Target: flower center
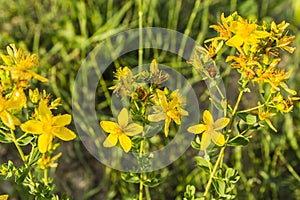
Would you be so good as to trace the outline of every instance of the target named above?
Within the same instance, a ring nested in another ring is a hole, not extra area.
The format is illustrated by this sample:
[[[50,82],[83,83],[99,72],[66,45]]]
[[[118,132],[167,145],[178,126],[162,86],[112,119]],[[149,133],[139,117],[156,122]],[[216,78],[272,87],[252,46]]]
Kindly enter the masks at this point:
[[[52,126],[48,124],[43,124],[43,129],[45,133],[51,133],[52,129]]]

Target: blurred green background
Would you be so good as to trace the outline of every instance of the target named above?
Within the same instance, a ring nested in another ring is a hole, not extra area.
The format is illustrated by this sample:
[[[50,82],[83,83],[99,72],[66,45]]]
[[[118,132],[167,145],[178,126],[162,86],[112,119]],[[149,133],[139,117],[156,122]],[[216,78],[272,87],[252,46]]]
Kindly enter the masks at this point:
[[[72,113],[72,87],[77,72],[82,62],[88,54],[97,44],[122,31],[138,27],[138,1],[130,0],[93,0],[89,1],[71,0],[45,0],[41,1],[29,0],[22,0],[14,1],[0,0],[0,50],[5,52],[5,47],[10,43],[15,43],[18,48],[22,48],[39,55],[40,59],[39,73],[50,79],[49,85],[41,84],[40,87],[46,89],[54,95],[62,97],[63,107],[63,112]],[[227,164],[240,170],[241,179],[237,185],[238,199],[300,199],[300,150],[299,146],[300,136],[300,118],[299,104],[296,104],[293,113],[276,118],[274,124],[279,131],[275,133],[268,130],[255,132],[250,144],[245,148],[228,149],[225,158]],[[202,45],[205,40],[217,34],[208,27],[218,23],[220,14],[224,12],[226,16],[235,11],[245,18],[256,19],[260,22],[264,20],[279,23],[284,20],[290,23],[290,34],[296,35],[296,39],[293,45],[299,47],[293,56],[284,55],[283,62],[286,68],[294,70],[290,82],[291,87],[299,93],[300,75],[299,71],[300,63],[300,0],[294,0],[179,0],[143,0],[143,27],[155,26],[176,30],[190,36]],[[138,193],[137,185],[129,184],[120,179],[120,173],[104,166],[91,156],[78,139],[74,142],[62,143],[61,148],[63,156],[55,173],[58,194],[65,193],[72,198],[80,200],[91,199],[132,199],[133,195]],[[191,150],[166,169],[161,171],[164,180],[159,186],[149,190],[153,199],[182,199],[187,184],[193,184],[197,187],[197,191],[203,191],[204,183],[200,172],[192,158],[195,152]],[[231,80],[236,80],[236,73],[228,67],[224,59],[219,59],[217,64],[222,72],[228,95],[229,101],[235,101],[236,91],[232,91],[236,84]],[[0,181],[0,194],[8,192],[13,199],[31,199],[26,194],[25,189],[12,183]],[[0,163],[5,162],[10,159],[17,159],[13,147],[0,144]],[[138,57],[134,52],[127,57],[116,61],[115,65],[137,65]],[[166,59],[175,65],[176,59],[169,59],[162,51],[158,58],[158,62],[164,63]],[[152,61],[150,55],[145,55],[145,62]],[[107,86],[111,86],[112,82],[106,82]],[[246,106],[252,102],[244,102]],[[105,102],[103,107],[108,106]]]

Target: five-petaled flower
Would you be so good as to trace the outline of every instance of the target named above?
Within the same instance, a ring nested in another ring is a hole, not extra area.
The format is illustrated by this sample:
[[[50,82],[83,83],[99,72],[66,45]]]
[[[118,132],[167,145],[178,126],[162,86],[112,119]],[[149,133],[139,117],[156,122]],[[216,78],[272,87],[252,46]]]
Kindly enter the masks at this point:
[[[110,133],[109,135],[103,143],[104,147],[109,147],[116,146],[118,141],[119,141],[121,145],[125,152],[129,152],[132,146],[132,144],[131,140],[128,136],[134,136],[139,134],[143,131],[143,127],[135,123],[129,123],[129,116],[127,108],[123,108],[120,112],[118,116],[118,122],[106,121],[102,121],[101,120],[100,125],[104,131]]]
[[[67,128],[65,126],[71,123],[71,115],[67,114],[53,116],[51,111],[44,102],[42,99],[39,103],[38,111],[37,115],[37,119],[33,120],[30,120],[24,123],[20,126],[23,131],[28,133],[35,134],[39,134],[38,143],[38,148],[41,153],[43,153],[47,152],[49,146],[54,138],[55,137],[56,137],[65,141],[69,141],[75,139],[76,136],[74,132]]]
[[[238,48],[244,44],[249,45],[255,45],[259,43],[259,41],[258,39],[264,38],[269,36],[269,33],[265,31],[263,31],[257,30],[258,25],[254,23],[249,23],[245,20],[241,19],[239,21],[235,21],[231,23],[230,28],[229,28],[235,35],[229,39],[226,43],[228,46],[232,46]]]
[[[158,89],[156,91],[157,95],[157,99],[155,99],[157,105],[155,105],[152,107],[154,111],[154,114],[149,115],[148,118],[149,121],[156,122],[160,121],[165,120],[164,132],[166,137],[168,137],[169,129],[170,124],[172,119],[176,124],[180,125],[181,123],[181,116],[187,116],[188,112],[181,107],[181,105],[184,101],[183,97],[179,94],[178,90],[173,91],[170,95],[171,100],[168,103],[167,98],[165,92]]]
[[[218,131],[226,127],[231,119],[224,117],[214,121],[213,117],[209,111],[205,109],[203,116],[203,124],[199,124],[192,126],[188,128],[188,131],[195,134],[199,134],[202,133],[202,135],[200,145],[201,150],[203,150],[207,149],[207,148],[211,142],[211,140],[217,145],[222,147],[225,143],[225,139],[224,135],[219,132]]]

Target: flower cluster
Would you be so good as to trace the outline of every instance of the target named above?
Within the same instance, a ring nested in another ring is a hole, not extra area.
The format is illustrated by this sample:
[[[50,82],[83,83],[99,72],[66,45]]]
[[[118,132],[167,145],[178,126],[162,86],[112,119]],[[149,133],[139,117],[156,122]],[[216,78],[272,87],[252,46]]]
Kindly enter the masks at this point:
[[[41,76],[35,72],[39,64],[37,54],[25,54],[21,49],[17,49],[14,44],[10,44],[7,48],[7,54],[0,53],[0,142],[7,143],[12,143],[18,151],[20,157],[24,164],[23,166],[14,166],[13,161],[9,160],[8,163],[4,163],[0,165],[0,176],[6,179],[15,176],[15,182],[19,184],[21,183],[28,188],[29,193],[37,198],[44,197],[48,199],[56,198],[54,191],[53,179],[48,177],[48,170],[51,168],[56,168],[58,164],[57,160],[63,153],[56,153],[59,143],[54,142],[55,137],[66,141],[73,140],[76,136],[74,132],[64,126],[71,124],[71,115],[67,114],[62,114],[54,115],[52,110],[56,110],[60,105],[60,98],[52,100],[50,94],[47,94],[45,90],[41,91],[32,84],[33,80],[47,83],[48,79]],[[25,145],[30,152],[22,152]],[[7,196],[0,196],[0,199],[7,199]]]
[[[155,59],[154,59],[151,64],[150,66],[150,70],[143,70],[143,71],[136,74],[133,74],[133,73],[127,66],[122,68],[122,67],[118,68],[114,74],[115,80],[115,85],[110,87],[109,89],[113,90],[113,92],[119,94],[124,97],[125,96],[129,96],[136,95],[136,92],[138,88],[142,88],[145,82],[146,83],[152,83],[152,85],[158,85],[166,81],[169,77],[169,75],[163,71],[158,69],[158,65]]]
[[[126,152],[130,151],[133,145],[131,140],[134,136],[147,134],[140,124],[144,125],[153,122],[165,121],[164,129],[164,133],[167,138],[169,135],[171,122],[174,121],[176,125],[181,125],[181,117],[189,115],[187,111],[183,109],[185,102],[185,98],[181,95],[179,90],[170,91],[167,87],[160,86],[160,84],[168,80],[169,74],[159,69],[156,60],[153,60],[150,65],[150,70],[144,70],[135,74],[127,67],[117,69],[115,73],[116,84],[110,88],[115,93],[122,98],[129,97],[129,109],[123,108],[119,113],[117,122],[111,121],[101,121],[100,125],[103,130],[109,134],[109,135],[103,144],[106,147],[116,146],[119,142],[124,151]],[[129,123],[129,120],[138,121],[139,123]]]
[[[54,109],[61,104],[59,104],[59,98],[53,101],[50,101],[50,95],[44,91],[40,93],[37,87],[33,90],[29,89],[31,79],[36,79],[43,82],[47,82],[49,80],[32,71],[38,67],[38,56],[34,54],[25,54],[21,49],[17,49],[13,43],[7,47],[8,55],[0,54],[2,61],[0,68],[0,119],[3,124],[0,128],[6,130],[8,129],[15,130],[16,126],[20,126],[21,130],[26,133],[36,134],[40,135],[38,141],[38,148],[41,153],[46,153],[48,148],[54,137],[57,137],[64,140],[72,140],[77,136],[71,131],[63,126],[67,125],[71,123],[71,115],[67,114],[63,115],[53,116],[53,115],[50,109]],[[25,119],[21,115],[22,108],[27,108],[29,112],[33,111],[28,121],[25,121],[22,125],[21,121]],[[26,99],[28,95],[30,99]]]
[[[282,50],[292,53],[295,51],[295,47],[288,46],[294,41],[295,37],[288,35],[288,31],[285,29],[290,25],[284,21],[279,24],[263,22],[261,26],[254,22],[243,18],[236,12],[226,18],[223,14],[221,14],[221,24],[209,26],[217,31],[219,35],[206,41],[209,45],[207,48],[211,57],[215,58],[222,48],[224,46],[232,47],[236,50],[234,55],[227,56],[226,60],[232,67],[236,68],[241,75],[241,79],[240,83],[247,85],[248,82],[257,83],[260,87],[263,98],[258,107],[257,112],[260,120],[264,121],[274,130],[276,130],[271,124],[269,120],[276,112],[291,112],[293,105],[293,101],[300,99],[294,96],[296,92],[288,87],[287,82],[291,74],[291,72],[279,66],[281,59],[280,54]]]

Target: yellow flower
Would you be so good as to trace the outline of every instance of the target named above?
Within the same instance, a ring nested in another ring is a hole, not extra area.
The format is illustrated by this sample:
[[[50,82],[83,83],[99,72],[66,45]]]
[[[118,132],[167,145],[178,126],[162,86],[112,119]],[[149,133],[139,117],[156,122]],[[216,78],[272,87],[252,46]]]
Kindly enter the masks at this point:
[[[42,99],[39,103],[37,118],[39,119],[35,120],[30,120],[24,123],[20,126],[23,131],[28,133],[35,134],[39,134],[38,143],[38,147],[40,152],[43,153],[47,152],[48,148],[48,147],[51,143],[54,137],[57,137],[62,140],[67,141],[75,139],[76,136],[74,132],[67,128],[65,126],[71,123],[71,115],[68,114],[53,116],[52,113]]]
[[[36,88],[33,90],[29,89],[29,99],[30,99],[32,103],[37,103],[40,97],[39,91],[38,88]]]
[[[215,121],[214,120],[211,114],[208,110],[205,110],[203,116],[203,124],[199,124],[192,126],[188,128],[188,131],[195,134],[198,134],[202,133],[201,142],[200,141],[201,150],[205,150],[208,147],[212,140],[215,144],[219,146],[223,146],[225,143],[225,139],[224,135],[219,132],[218,131],[226,127],[228,124],[230,120],[229,118],[221,118]]]
[[[7,48],[8,56],[2,55],[1,56],[2,59],[7,66],[0,66],[3,70],[10,71],[11,73],[12,80],[13,80],[21,85],[19,86],[27,87],[28,81],[33,77],[38,80],[43,82],[47,82],[49,80],[31,71],[31,70],[37,67],[39,63],[38,60],[38,56],[34,54],[25,56],[22,51],[21,49],[17,50],[14,44],[10,44]]]
[[[62,153],[61,152],[56,155],[52,157],[51,156],[47,154],[43,154],[42,156],[43,157],[39,159],[38,162],[37,162],[41,169],[54,168],[55,168],[59,165],[57,164],[59,163],[55,162],[60,156],[61,158]]]
[[[160,121],[165,120],[165,124],[164,128],[165,136],[168,137],[169,129],[170,124],[172,120],[177,124],[180,125],[181,123],[181,116],[187,116],[188,112],[180,107],[183,102],[184,98],[180,95],[178,90],[173,91],[170,95],[171,99],[168,103],[167,99],[166,94],[162,91],[158,89],[156,91],[157,94],[156,105],[153,106],[154,114],[149,115],[148,118],[149,121],[156,122]]]
[[[265,71],[259,70],[256,71],[256,77],[252,80],[260,83],[265,82],[270,84],[271,86],[271,92],[274,93],[278,91],[280,91],[280,87],[282,88],[289,93],[296,96],[297,92],[289,88],[285,82],[288,80],[291,74],[291,71],[286,72],[284,69],[280,69],[276,68],[276,67],[280,61],[280,59],[275,59]]]
[[[288,96],[287,99],[282,96],[283,95],[279,93],[278,92],[276,96],[272,98],[272,102],[275,104],[271,106],[276,108],[276,110],[282,113],[292,112],[291,111],[293,110],[294,106],[294,101],[299,101],[300,99],[300,97],[292,97]]]
[[[230,64],[235,68],[236,68],[247,77],[247,79],[251,80],[254,79],[257,74],[258,69],[261,66],[259,62],[252,60],[250,60],[244,56],[245,55],[240,54],[239,57],[233,56],[229,56],[226,58],[226,62],[234,61]]]
[[[125,90],[131,86],[133,81],[133,75],[131,71],[128,67],[123,67],[125,68],[118,68],[114,74],[116,85],[108,88],[112,90],[117,93],[120,89],[123,90]]]
[[[21,108],[28,106],[26,105],[27,101],[27,98],[23,89],[24,88],[15,88],[11,96],[10,95],[9,104],[9,108],[14,109],[23,109]]]
[[[257,39],[268,37],[269,35],[269,33],[265,31],[261,31],[257,30],[258,25],[254,23],[249,23],[245,20],[241,18],[240,19],[239,21],[235,21],[230,24],[230,28],[229,28],[235,35],[229,39],[226,43],[228,46],[232,46],[238,48],[244,44],[249,45],[255,45],[260,41]]]
[[[109,135],[103,143],[104,147],[109,147],[116,146],[117,142],[119,141],[121,145],[125,152],[129,152],[132,146],[132,142],[128,136],[134,136],[139,134],[143,131],[143,127],[135,123],[129,123],[128,112],[126,108],[123,108],[120,112],[118,116],[118,123],[110,121],[102,121],[101,120],[100,125],[104,131],[110,133]]]
[[[9,99],[8,100],[6,99],[1,95],[0,96],[0,118],[4,124],[13,130],[15,129],[15,125],[19,125],[20,123],[19,119],[10,113],[9,110],[20,109],[21,107],[24,103],[24,98],[23,94],[25,95],[23,91],[24,90],[20,91],[16,90],[12,95],[13,96]],[[26,96],[25,98],[25,104],[26,102]]]
[[[265,109],[261,107],[258,108],[258,116],[260,120],[265,121],[270,128],[276,132],[277,132],[277,130],[273,125],[271,122],[270,118],[275,115],[275,113],[271,113],[269,109],[266,110],[268,111],[263,110]],[[258,103],[258,107],[259,106],[261,105],[259,101]]]
[[[226,18],[225,17],[223,12],[221,15],[221,20],[222,24],[220,25],[212,25],[208,27],[215,29],[220,34],[219,37],[218,37],[205,41],[206,42],[213,40],[218,40],[220,39],[225,40],[230,38],[231,37],[231,33],[229,25]]]

